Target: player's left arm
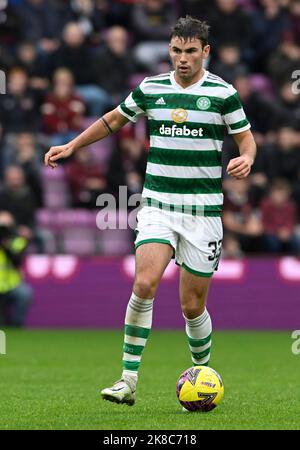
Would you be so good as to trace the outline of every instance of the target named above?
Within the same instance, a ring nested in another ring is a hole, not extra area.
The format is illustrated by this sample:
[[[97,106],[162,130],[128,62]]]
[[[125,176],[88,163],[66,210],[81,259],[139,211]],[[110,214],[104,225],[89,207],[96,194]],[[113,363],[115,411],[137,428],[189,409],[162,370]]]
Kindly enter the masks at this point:
[[[228,175],[232,176],[233,178],[240,179],[246,178],[249,174],[251,170],[251,166],[253,165],[255,158],[257,149],[256,148],[256,144],[252,132],[249,130],[234,134],[232,136],[237,145],[238,145],[240,156],[232,159],[229,162],[226,170],[227,170]]]

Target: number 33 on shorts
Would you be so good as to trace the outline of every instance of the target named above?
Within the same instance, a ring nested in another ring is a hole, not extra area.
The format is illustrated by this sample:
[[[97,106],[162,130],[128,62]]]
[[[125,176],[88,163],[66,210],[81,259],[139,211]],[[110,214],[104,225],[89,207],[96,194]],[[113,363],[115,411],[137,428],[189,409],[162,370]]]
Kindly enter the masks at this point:
[[[211,250],[211,254],[208,256],[208,260],[211,261],[215,261],[214,266],[214,270],[217,270],[221,254],[222,246],[222,240],[218,240],[220,241],[212,241],[208,243],[208,247],[209,246]]]

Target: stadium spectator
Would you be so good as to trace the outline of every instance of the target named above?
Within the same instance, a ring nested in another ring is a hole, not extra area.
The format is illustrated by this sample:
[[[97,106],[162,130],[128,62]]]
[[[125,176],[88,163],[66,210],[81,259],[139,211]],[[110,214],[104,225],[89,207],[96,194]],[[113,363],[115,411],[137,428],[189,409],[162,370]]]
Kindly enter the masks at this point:
[[[295,229],[297,217],[297,212],[296,203],[290,198],[291,190],[289,183],[283,179],[276,179],[272,184],[270,190],[269,195],[263,199],[261,206],[262,218],[263,225],[267,250],[273,253],[286,253],[297,254],[299,251],[299,243],[294,231]]]
[[[266,173],[260,169],[260,167],[255,164],[254,170],[249,178],[249,184],[250,182],[249,191],[249,196],[254,209],[257,209],[259,212],[259,207],[262,199],[266,193],[269,183]],[[262,147],[257,150],[262,152]]]
[[[111,99],[105,90],[96,85],[96,76],[92,62],[93,56],[86,42],[87,41],[79,23],[73,22],[69,22],[64,26],[62,37],[62,43],[54,56],[56,68],[65,67],[69,69],[73,74],[75,81],[77,92],[84,100],[88,108],[88,114],[92,116],[101,116],[108,109],[111,104]]]
[[[72,72],[75,79],[75,83],[78,85],[90,84],[93,80],[94,74],[91,68],[90,60],[91,54],[85,40],[85,36],[79,24],[75,22],[68,22],[62,30],[62,40],[60,46],[54,55],[56,68],[62,67],[66,67]]]
[[[25,70],[19,67],[14,67],[9,71],[7,78],[7,91],[6,95],[0,95],[0,123],[1,121],[5,133],[9,133],[27,131],[35,131],[40,128],[39,111],[39,99],[35,92],[29,88],[28,76]]]
[[[233,83],[236,78],[240,75],[246,75],[248,72],[247,66],[241,62],[241,58],[239,45],[235,43],[225,43],[220,45],[218,49],[218,57],[215,61],[210,64],[209,69],[214,73],[215,73],[228,82]]]
[[[109,189],[118,199],[119,186],[127,186],[128,190],[127,191],[129,197],[131,194],[140,193],[143,187],[147,158],[147,154],[145,144],[132,136],[128,136],[120,139],[117,144],[109,162],[108,175],[107,174]]]
[[[21,268],[24,252],[27,246],[28,241],[17,233],[13,216],[8,211],[0,211],[0,302],[0,325],[19,327],[24,325],[27,313],[33,296],[32,289],[23,279]]]
[[[242,60],[251,61],[252,57],[252,51],[250,45],[253,35],[252,29],[253,27],[251,14],[240,7],[237,0],[216,0],[216,4],[214,8],[211,8],[208,16],[208,21],[211,28],[211,42],[213,54],[217,48],[225,42],[235,43],[240,46],[241,52]]]
[[[289,27],[288,27],[292,35],[295,42],[298,43],[300,42],[300,0],[290,0],[288,7],[289,7]]]
[[[135,58],[148,72],[153,73],[157,71],[157,65],[161,62],[169,61],[168,49],[169,31],[170,27],[176,22],[176,13],[174,9],[170,4],[168,0],[141,0],[141,2],[136,4],[133,9],[132,16],[132,25],[133,31],[137,44],[135,48]]]
[[[0,209],[11,213],[15,221],[18,234],[23,237],[29,242],[33,242],[40,253],[44,253],[44,238],[36,226],[35,219],[35,215],[37,204],[34,196],[30,188],[25,181],[25,176],[23,170],[17,166],[10,166],[5,169],[4,174],[4,181],[3,186],[0,192]]]
[[[50,0],[25,0],[17,9],[19,15],[19,19],[22,24],[21,33],[21,40],[26,41],[30,41],[34,43],[43,62],[48,63],[52,62],[53,54],[59,46],[59,40],[62,27],[62,17],[57,12]]]
[[[11,166],[18,166],[22,168],[24,172],[26,184],[29,186],[36,200],[37,206],[41,208],[43,201],[43,189],[41,177],[41,164],[43,151],[36,139],[36,135],[28,132],[24,132],[22,133],[18,133],[15,137],[3,150],[3,162],[4,168]]]
[[[20,40],[22,24],[15,10],[7,1],[3,2],[3,0],[0,4],[0,66],[1,70],[5,70],[6,72],[13,66],[15,62],[14,51],[12,51],[18,44]]]
[[[16,9],[11,5],[11,2],[6,1],[2,1],[0,4],[1,26],[0,29],[0,39],[1,45],[7,46],[5,48],[10,48],[18,44],[20,40],[21,36],[21,30],[23,25],[21,19],[17,13]]]
[[[267,70],[266,65],[267,60],[270,54],[276,49],[280,42],[280,39],[284,31],[287,31],[289,26],[287,11],[282,8],[277,0],[259,0],[259,7],[253,14],[253,20],[252,24],[254,36],[253,43],[253,48],[255,48],[255,53],[254,70],[257,72],[264,72]]]
[[[22,24],[22,39],[35,42],[39,47],[41,49],[45,51],[51,51],[55,50],[58,44],[58,38],[61,30],[60,25],[60,18],[50,1],[46,0],[24,0],[23,4],[18,9],[20,20]]]
[[[105,39],[105,46],[94,59],[95,69],[97,84],[106,90],[112,97],[114,104],[118,104],[128,93],[129,78],[136,70],[136,64],[131,51],[128,45],[129,36],[125,28],[119,26],[115,26],[108,29]]]
[[[17,47],[16,60],[17,64],[25,70],[28,75],[29,79],[29,86],[34,89],[38,89],[42,90],[42,94],[49,86],[49,68],[37,50],[37,48],[32,42],[28,41],[24,41]]]
[[[181,10],[181,11],[180,15],[185,16],[185,15],[189,15],[195,17],[200,17],[204,19],[205,20],[208,18],[212,3],[211,0],[201,0],[201,3],[197,0],[181,0],[180,4]]]
[[[15,61],[15,60],[14,56],[10,50],[9,46],[7,46],[2,43],[1,45],[0,43],[0,64],[1,70],[5,71],[5,73],[14,65]]]
[[[254,210],[249,195],[249,183],[247,179],[235,180],[227,179],[224,183],[225,196],[224,199],[224,207],[223,220],[225,231],[231,233],[239,242],[242,251],[250,253],[253,252],[261,252],[263,249],[263,242],[262,238],[263,232],[263,227],[257,211]]]
[[[300,152],[299,133],[291,127],[288,126],[279,128],[279,129],[276,135],[276,139],[274,143],[267,145],[265,150],[267,155],[267,159],[266,172],[270,180],[280,177],[285,179],[292,183],[296,182],[298,170],[300,166]]]
[[[96,200],[99,195],[107,191],[107,182],[104,169],[100,164],[96,162],[88,148],[81,148],[74,156],[72,160],[68,165],[67,170],[67,175],[71,190],[73,207],[96,208]]]
[[[255,92],[251,84],[250,76],[240,74],[235,79],[233,84],[237,90],[244,105],[245,112],[249,118],[256,140],[260,143],[264,141],[264,136],[275,129],[275,125],[278,121],[276,113],[274,109],[274,100],[259,92]]]
[[[44,131],[51,136],[50,139],[51,145],[60,145],[76,136],[76,132],[81,130],[85,109],[84,103],[80,97],[75,94],[74,83],[74,79],[72,73],[68,69],[60,68],[55,71],[53,78],[53,89],[46,98],[41,110]]]
[[[107,28],[109,28],[115,25],[119,25],[125,28],[129,31],[131,31],[131,13],[133,5],[140,2],[140,0],[116,0],[112,1],[108,0],[95,0],[95,14],[99,14],[103,19]]]
[[[280,88],[276,99],[273,106],[274,111],[276,120],[275,119],[275,123],[276,129],[285,125],[296,129],[300,129],[300,102],[299,95],[296,94],[293,88],[293,83],[291,78],[283,83]]]
[[[299,222],[300,224],[300,167],[298,167],[297,176],[297,177],[292,185],[291,184],[292,190],[292,197],[295,201],[297,206],[297,215],[298,213],[297,219],[297,223],[298,235],[300,235],[299,230],[300,232]]]
[[[291,78],[293,71],[298,70],[300,66],[300,48],[295,41],[291,32],[285,32],[282,37],[279,45],[271,54],[268,61],[267,66],[268,72],[276,88],[279,89],[281,85],[283,85],[285,81]]]
[[[0,125],[0,179],[4,178],[3,177],[3,172],[4,164],[3,157],[5,150],[5,146],[2,138],[2,134],[1,123]]]
[[[223,238],[222,247],[222,258],[235,259],[244,257],[244,253],[242,251],[240,247],[240,243],[239,242],[234,235],[234,234],[229,233],[225,233]]]
[[[74,0],[70,2],[57,2],[57,8],[60,14],[63,14],[65,22],[65,24],[69,22],[77,22],[80,26],[85,36],[89,38],[89,40],[93,45],[101,41],[101,34],[105,28],[105,18],[101,10],[96,7],[94,0]]]

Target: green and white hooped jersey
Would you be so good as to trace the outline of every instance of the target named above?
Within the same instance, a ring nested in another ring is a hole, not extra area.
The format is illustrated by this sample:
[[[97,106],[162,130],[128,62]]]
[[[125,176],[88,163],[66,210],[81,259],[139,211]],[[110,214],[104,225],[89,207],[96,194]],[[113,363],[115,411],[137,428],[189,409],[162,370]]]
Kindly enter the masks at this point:
[[[147,116],[150,132],[150,148],[142,197],[142,203],[163,209],[188,213],[195,215],[217,216],[221,214],[223,201],[221,171],[221,154],[225,128],[229,134],[239,133],[249,129],[250,125],[246,117],[237,92],[233,86],[227,83],[219,77],[206,71],[201,80],[185,89],[175,81],[174,72],[151,77],[146,77],[138,87],[118,106],[118,110],[132,122],[136,122],[139,116]]]

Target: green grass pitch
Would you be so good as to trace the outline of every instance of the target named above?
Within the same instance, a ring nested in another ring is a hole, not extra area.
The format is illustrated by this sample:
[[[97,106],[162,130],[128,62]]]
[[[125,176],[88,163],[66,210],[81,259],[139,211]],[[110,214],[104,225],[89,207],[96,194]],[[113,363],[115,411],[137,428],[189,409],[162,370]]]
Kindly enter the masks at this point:
[[[6,329],[7,346],[6,355],[0,355],[1,397],[0,429],[120,429],[173,430],[230,429],[300,429],[299,413],[300,409],[300,355],[294,355],[291,350],[291,332],[214,332],[210,365],[221,374],[225,387],[224,399],[216,409],[208,413],[183,413],[176,397],[175,390],[176,381],[181,372],[191,366],[190,357],[184,331],[161,331],[153,330],[145,350],[141,366],[136,405],[132,407],[110,403],[102,400],[99,394],[101,388],[106,387],[119,378],[120,373],[123,335],[121,331],[85,330],[14,330]]]

